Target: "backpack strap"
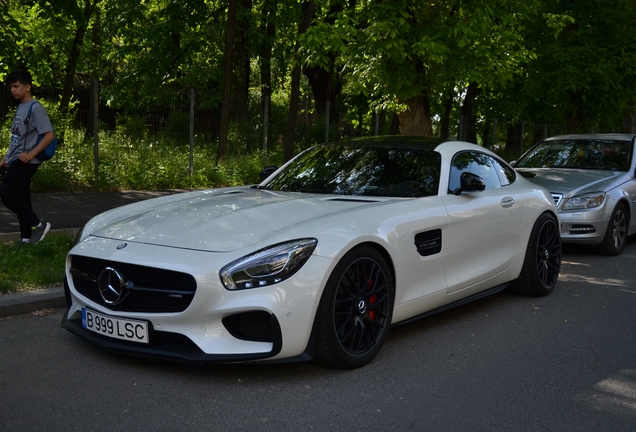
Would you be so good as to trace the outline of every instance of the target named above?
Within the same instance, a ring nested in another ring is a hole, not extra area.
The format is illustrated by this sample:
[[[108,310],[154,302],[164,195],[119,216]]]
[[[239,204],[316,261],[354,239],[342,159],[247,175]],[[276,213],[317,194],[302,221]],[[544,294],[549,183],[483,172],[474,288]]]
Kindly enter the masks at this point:
[[[34,104],[39,103],[36,99],[29,106],[27,115],[23,122],[24,123],[26,124],[26,130],[25,128],[24,139],[23,150],[26,151],[26,147],[27,137],[29,129],[31,113],[32,113],[32,109]],[[17,115],[17,110],[16,113]]]

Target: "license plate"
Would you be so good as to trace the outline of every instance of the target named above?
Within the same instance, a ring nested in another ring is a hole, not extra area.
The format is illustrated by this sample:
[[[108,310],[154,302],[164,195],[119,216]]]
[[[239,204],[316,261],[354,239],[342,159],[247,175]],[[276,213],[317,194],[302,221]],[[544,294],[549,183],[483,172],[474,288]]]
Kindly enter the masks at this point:
[[[148,328],[148,323],[144,321],[133,320],[109,316],[82,307],[82,326],[87,329],[102,335],[114,338],[143,343],[149,343]]]

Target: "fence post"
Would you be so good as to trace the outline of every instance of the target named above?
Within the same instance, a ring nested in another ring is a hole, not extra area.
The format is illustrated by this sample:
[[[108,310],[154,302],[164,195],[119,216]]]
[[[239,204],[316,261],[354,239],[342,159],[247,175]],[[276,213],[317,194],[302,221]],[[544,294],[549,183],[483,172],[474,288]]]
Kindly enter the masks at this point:
[[[268,135],[269,113],[268,109],[269,105],[269,96],[265,96],[264,106],[263,121],[263,145],[264,161],[267,162],[268,140]]]
[[[194,112],[195,94],[195,90],[191,88],[190,93],[190,110],[189,133],[189,142],[190,146],[189,163],[189,176],[192,177],[193,173],[194,163],[193,159],[194,147]]]
[[[99,138],[98,136],[99,128],[98,124],[99,120],[98,112],[99,102],[99,82],[96,78],[93,81],[93,90],[92,94],[93,100],[93,127],[94,149],[94,186],[96,190],[98,188],[99,180]]]
[[[522,155],[523,153],[524,147],[524,143],[525,125],[525,121],[522,121],[521,128],[520,145],[519,147],[520,151],[519,155]]]
[[[330,117],[330,101],[326,101],[325,125],[325,143],[329,143],[329,137]]]

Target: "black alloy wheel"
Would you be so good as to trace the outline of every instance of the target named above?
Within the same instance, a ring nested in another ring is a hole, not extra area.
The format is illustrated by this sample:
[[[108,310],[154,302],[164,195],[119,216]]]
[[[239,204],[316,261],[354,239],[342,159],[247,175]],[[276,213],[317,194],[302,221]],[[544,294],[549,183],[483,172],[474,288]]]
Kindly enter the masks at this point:
[[[388,334],[393,310],[394,290],[392,277],[384,258],[372,247],[363,247],[352,251],[345,256],[336,267],[329,279],[319,305],[316,320],[316,359],[326,365],[343,368],[353,368],[363,366],[372,360],[381,348]]]
[[[562,249],[558,223],[555,217],[549,213],[544,213],[536,221],[529,239],[526,251],[523,267],[519,278],[513,286],[513,290],[525,295],[538,296],[544,296],[550,293],[556,284],[560,273]]]

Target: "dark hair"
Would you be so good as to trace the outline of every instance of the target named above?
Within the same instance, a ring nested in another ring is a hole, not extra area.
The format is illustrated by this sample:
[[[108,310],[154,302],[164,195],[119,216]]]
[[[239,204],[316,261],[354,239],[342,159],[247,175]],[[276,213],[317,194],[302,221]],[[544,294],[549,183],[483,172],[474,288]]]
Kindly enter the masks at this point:
[[[24,70],[18,70],[10,73],[5,81],[10,85],[14,83],[19,82],[24,85],[32,85],[32,76],[28,71]]]

